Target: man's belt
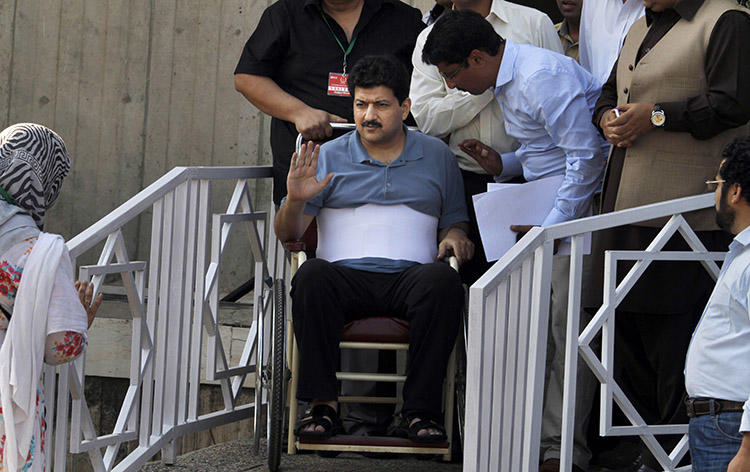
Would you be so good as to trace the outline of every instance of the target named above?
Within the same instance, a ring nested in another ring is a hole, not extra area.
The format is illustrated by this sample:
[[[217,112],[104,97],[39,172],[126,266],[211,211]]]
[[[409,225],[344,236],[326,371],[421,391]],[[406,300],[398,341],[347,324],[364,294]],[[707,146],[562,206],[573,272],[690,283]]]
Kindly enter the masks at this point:
[[[743,411],[744,402],[730,401],[717,399],[695,398],[689,398],[685,401],[687,409],[687,415],[691,418],[704,415],[712,414],[717,414],[721,412],[734,412]]]

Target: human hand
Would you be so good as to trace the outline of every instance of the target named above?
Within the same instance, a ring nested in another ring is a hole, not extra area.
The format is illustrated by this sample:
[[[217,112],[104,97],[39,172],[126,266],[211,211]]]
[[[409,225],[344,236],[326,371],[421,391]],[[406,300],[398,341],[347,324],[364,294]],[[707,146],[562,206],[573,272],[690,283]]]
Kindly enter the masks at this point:
[[[287,200],[294,201],[304,202],[314,197],[326,187],[333,177],[333,173],[329,173],[323,180],[319,181],[316,178],[316,172],[320,145],[315,145],[309,142],[301,145],[299,153],[293,153],[287,178]]]
[[[495,150],[476,139],[467,139],[458,144],[459,148],[464,152],[476,160],[485,171],[492,175],[497,176],[501,175],[503,170],[503,164],[500,155]]]
[[[730,462],[727,469],[727,472],[750,472],[750,433],[745,432],[743,435],[743,439],[740,448],[734,458]]]
[[[534,227],[540,225],[511,225],[510,228],[511,231],[518,233],[517,239],[519,240]],[[560,241],[559,239],[555,239],[553,245],[553,254],[557,253],[559,247]]]
[[[613,120],[608,122],[606,128],[603,126],[605,137],[609,142],[618,147],[625,148],[629,147],[636,139],[650,131],[653,127],[651,120],[651,114],[655,104],[645,103],[630,103],[618,106],[621,115]],[[611,113],[607,112],[605,116]]]
[[[333,131],[330,122],[346,123],[346,119],[319,109],[308,107],[296,114],[296,118],[294,122],[297,131],[302,134],[304,139],[313,140],[323,139],[331,136]]]
[[[459,228],[451,228],[442,240],[440,241],[438,249],[438,260],[451,255],[455,256],[459,264],[459,265],[471,259],[474,253],[474,245],[463,230]]]
[[[94,301],[93,299],[94,285],[86,281],[76,281],[74,284],[75,288],[78,293],[78,297],[86,312],[88,321],[88,327],[89,329],[100,306],[103,299],[103,294],[100,293]]]
[[[612,144],[617,144],[613,139],[611,123],[619,116],[619,109],[613,108],[602,114],[600,120],[599,125],[603,132],[605,139]]]

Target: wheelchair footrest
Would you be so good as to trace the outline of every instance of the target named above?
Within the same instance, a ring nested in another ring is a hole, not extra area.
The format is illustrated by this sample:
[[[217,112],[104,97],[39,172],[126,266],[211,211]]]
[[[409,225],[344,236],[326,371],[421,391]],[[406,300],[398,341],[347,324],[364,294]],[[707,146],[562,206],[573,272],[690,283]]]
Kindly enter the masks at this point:
[[[297,447],[301,450],[320,450],[362,452],[380,452],[422,454],[447,454],[450,450],[450,442],[428,443],[422,443],[414,442],[408,439],[384,436],[369,436],[337,435],[327,439],[298,439]]]

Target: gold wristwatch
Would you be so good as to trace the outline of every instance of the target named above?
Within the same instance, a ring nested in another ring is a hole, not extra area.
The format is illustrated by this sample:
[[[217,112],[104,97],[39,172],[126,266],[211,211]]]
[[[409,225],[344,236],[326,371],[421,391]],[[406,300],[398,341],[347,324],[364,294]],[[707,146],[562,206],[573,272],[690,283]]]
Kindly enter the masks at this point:
[[[665,123],[666,119],[665,114],[659,104],[655,104],[651,114],[651,122],[653,126],[658,127],[663,127]]]

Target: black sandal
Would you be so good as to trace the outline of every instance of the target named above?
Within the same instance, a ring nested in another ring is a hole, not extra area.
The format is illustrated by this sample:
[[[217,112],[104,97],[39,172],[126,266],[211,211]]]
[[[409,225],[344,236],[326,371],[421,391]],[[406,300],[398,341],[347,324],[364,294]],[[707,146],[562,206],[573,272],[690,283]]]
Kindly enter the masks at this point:
[[[426,417],[427,415],[416,413],[411,413],[406,415],[402,415],[400,419],[389,429],[389,434],[396,437],[408,438],[409,440],[422,443],[430,443],[443,442],[447,440],[446,430],[442,425],[433,420]],[[421,435],[417,434],[422,430],[428,428],[438,429],[439,433]],[[420,418],[414,424],[410,424],[415,418]]]
[[[294,433],[298,438],[321,439],[327,439],[334,435],[343,433],[345,430],[338,414],[333,408],[325,404],[320,404],[312,407],[309,412],[309,416],[301,420],[295,428]],[[321,426],[325,431],[304,430],[309,425]]]

